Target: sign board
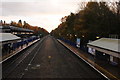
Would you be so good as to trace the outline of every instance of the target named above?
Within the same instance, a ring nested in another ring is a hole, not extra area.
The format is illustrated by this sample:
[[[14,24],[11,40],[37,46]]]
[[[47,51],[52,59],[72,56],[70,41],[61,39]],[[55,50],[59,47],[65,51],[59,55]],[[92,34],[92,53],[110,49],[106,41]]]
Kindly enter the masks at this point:
[[[80,38],[77,38],[76,43],[76,45],[79,49],[80,47]]]
[[[91,48],[89,48],[88,51],[90,53],[93,55],[95,55],[95,49]]]
[[[88,50],[88,52],[92,54],[93,55],[95,55],[95,49],[89,47]],[[89,42],[92,42],[90,39]]]
[[[113,56],[110,56],[110,61],[113,62]]]

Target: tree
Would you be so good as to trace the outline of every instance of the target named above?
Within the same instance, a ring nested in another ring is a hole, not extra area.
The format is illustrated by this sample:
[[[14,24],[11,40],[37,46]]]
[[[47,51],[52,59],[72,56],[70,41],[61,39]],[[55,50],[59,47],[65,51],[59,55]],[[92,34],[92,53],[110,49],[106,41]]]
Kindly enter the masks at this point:
[[[7,25],[6,24],[5,20],[3,23],[3,26]]]
[[[17,26],[22,28],[22,22],[23,21],[19,20]]]
[[[3,25],[3,21],[1,20],[0,22],[0,26],[2,26]]]
[[[13,21],[11,21],[10,25],[13,26],[15,26],[16,28],[17,24],[17,23]]]
[[[61,20],[62,24],[64,21],[65,23],[68,16],[64,16],[66,17],[62,17]]]
[[[51,32],[51,34],[57,37],[58,38],[63,38],[73,41],[75,41],[76,37],[75,36],[76,34],[78,38],[79,37],[83,40],[85,41],[85,43],[89,40],[95,40],[96,38],[96,36],[104,37],[108,37],[110,33],[111,34],[118,34],[120,35],[119,31],[120,29],[119,24],[120,26],[120,17],[119,10],[117,10],[117,14],[116,15],[116,11],[112,10],[108,3],[106,2],[88,2],[87,4],[82,6],[82,9],[78,10],[80,11],[76,13],[72,13],[66,17],[66,16],[61,19],[61,23],[62,22],[56,29]],[[120,4],[116,4],[119,5],[120,5]],[[72,37],[69,36],[71,35]],[[114,5],[113,7],[115,7]],[[83,37],[84,35],[84,38]]]

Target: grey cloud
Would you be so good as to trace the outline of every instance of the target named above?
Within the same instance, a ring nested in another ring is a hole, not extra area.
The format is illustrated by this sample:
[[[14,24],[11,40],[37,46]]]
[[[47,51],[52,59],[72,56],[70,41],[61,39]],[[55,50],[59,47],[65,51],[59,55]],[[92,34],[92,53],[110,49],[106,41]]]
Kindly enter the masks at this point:
[[[29,2],[3,2],[2,5],[2,12],[3,16],[13,15],[18,16],[16,15],[21,15],[25,16],[35,14],[45,14],[50,13],[48,14],[52,13],[50,14],[57,13],[62,13],[66,12],[66,6],[62,7],[62,5],[61,4],[56,7],[51,4],[48,3],[50,2],[37,2],[39,3],[33,2],[35,3]]]

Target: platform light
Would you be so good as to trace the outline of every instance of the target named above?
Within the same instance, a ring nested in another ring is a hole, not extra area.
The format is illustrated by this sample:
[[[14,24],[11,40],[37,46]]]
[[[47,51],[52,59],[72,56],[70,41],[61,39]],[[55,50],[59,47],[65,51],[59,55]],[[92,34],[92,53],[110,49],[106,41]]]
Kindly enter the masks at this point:
[[[83,38],[86,36],[82,35]]]
[[[61,36],[61,33],[59,33],[59,36]]]
[[[41,36],[43,34],[38,34]]]
[[[49,59],[51,59],[51,56],[48,56]]]
[[[68,33],[67,36],[69,35]]]
[[[97,36],[96,36],[97,39],[101,37]]]
[[[102,54],[105,55],[105,54],[106,53]]]

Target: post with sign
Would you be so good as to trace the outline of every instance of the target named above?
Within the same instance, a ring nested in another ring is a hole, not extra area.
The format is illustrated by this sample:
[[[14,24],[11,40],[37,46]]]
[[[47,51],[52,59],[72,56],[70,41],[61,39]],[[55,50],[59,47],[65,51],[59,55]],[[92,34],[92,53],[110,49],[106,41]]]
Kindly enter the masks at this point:
[[[76,47],[80,48],[80,38],[77,38],[76,43]]]

